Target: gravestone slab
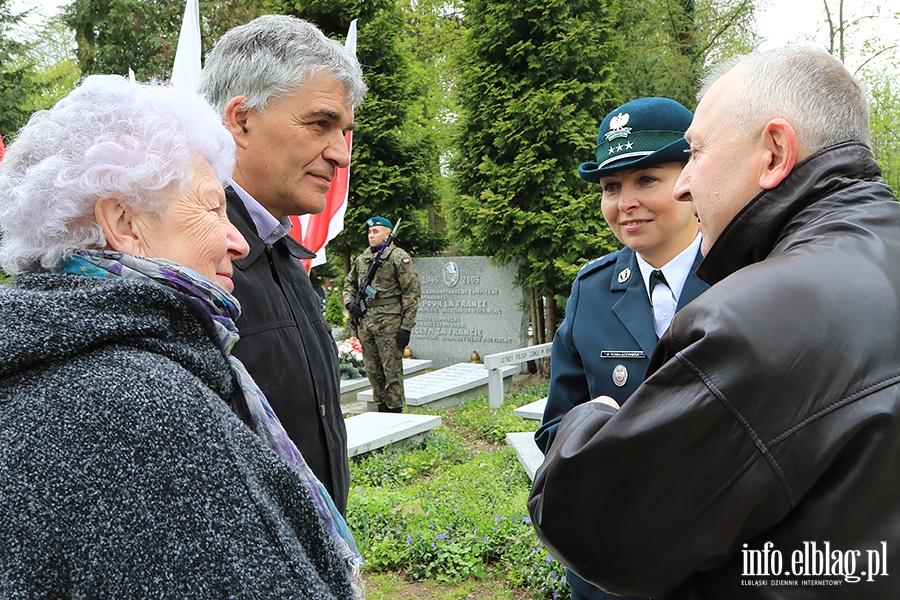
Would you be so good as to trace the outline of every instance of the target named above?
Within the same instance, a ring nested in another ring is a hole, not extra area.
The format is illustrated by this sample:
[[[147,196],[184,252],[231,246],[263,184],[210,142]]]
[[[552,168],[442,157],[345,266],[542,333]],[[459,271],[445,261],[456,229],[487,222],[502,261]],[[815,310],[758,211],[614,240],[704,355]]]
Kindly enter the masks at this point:
[[[402,440],[423,438],[433,428],[441,425],[442,419],[438,416],[415,414],[376,413],[376,412],[359,414],[345,419],[345,425],[347,433],[347,449],[348,457],[352,457],[387,445]]]
[[[516,267],[512,265],[501,267],[493,266],[489,257],[414,258],[422,292],[421,299],[409,346],[416,357],[432,359],[436,369],[470,361],[474,351],[483,356],[530,345],[527,331],[530,318],[526,295],[515,283]]]
[[[506,439],[507,443],[515,450],[518,460],[525,470],[531,480],[534,481],[536,470],[543,464],[544,456],[536,445],[533,432],[515,432],[507,434]]]
[[[357,395],[360,391],[372,388],[367,377],[360,378],[340,380],[341,404],[347,404],[357,401]],[[402,358],[403,368],[403,374],[404,378],[428,369],[432,367],[433,361],[425,359],[414,359]]]
[[[428,405],[431,409],[459,405],[467,398],[487,393],[488,373],[483,364],[467,363],[460,363],[413,377],[404,381],[404,388],[407,406],[417,406]],[[519,365],[514,365],[501,368],[502,375],[506,378],[519,372]],[[358,399],[374,404],[373,394],[371,389],[358,393]]]
[[[514,415],[525,419],[542,420],[543,414],[548,400],[545,396],[545,398],[538,400],[515,409],[513,410]]]

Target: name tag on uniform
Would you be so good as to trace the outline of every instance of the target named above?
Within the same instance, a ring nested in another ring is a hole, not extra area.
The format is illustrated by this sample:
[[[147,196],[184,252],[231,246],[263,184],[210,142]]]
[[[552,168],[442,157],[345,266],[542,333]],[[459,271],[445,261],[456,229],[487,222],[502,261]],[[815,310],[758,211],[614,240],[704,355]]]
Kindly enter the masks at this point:
[[[626,359],[642,359],[647,357],[643,351],[613,350],[601,350],[600,354],[601,358]]]

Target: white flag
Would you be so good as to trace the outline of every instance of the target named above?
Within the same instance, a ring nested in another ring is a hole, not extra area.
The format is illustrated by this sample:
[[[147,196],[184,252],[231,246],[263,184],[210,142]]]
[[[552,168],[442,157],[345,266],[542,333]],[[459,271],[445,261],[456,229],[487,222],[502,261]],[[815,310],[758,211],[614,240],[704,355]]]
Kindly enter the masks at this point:
[[[171,79],[171,84],[180,87],[195,91],[201,74],[201,42],[198,0],[187,0],[181,29],[176,50]]]
[[[345,42],[345,48],[348,53],[355,57],[356,55],[357,26],[358,19],[352,19]]]

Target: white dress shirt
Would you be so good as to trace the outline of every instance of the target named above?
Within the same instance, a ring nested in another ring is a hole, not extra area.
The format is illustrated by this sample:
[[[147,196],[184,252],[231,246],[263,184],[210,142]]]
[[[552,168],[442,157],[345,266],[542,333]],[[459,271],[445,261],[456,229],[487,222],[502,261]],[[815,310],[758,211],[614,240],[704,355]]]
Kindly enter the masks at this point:
[[[666,283],[657,283],[650,294],[650,277],[655,268],[645,261],[640,255],[636,253],[637,262],[649,296],[654,315],[654,323],[658,339],[662,336],[668,328],[675,313],[682,290],[693,266],[701,241],[699,232],[690,245],[660,269],[663,273]]]

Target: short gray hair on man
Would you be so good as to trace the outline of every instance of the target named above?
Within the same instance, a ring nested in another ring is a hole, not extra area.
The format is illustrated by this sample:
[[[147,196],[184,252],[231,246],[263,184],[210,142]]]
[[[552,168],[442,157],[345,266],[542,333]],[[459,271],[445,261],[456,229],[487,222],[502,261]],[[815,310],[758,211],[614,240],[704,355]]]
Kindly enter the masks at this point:
[[[162,217],[171,199],[188,187],[194,177],[193,161],[198,154],[208,162],[222,181],[232,174],[235,162],[235,142],[212,107],[200,96],[187,90],[156,84],[135,83],[116,75],[92,75],[50,109],[35,113],[17,135],[0,165],[0,266],[9,275],[56,268],[63,258],[81,249],[106,247],[106,237],[94,217],[94,207],[99,198],[112,197],[136,211]]]
[[[306,81],[317,72],[323,71],[330,74],[346,88],[346,103],[354,109],[361,103],[366,90],[361,67],[355,57],[338,42],[330,39],[316,26],[304,20],[285,15],[263,15],[246,24],[232,28],[221,37],[207,56],[199,84],[199,89],[222,115],[229,100],[237,96],[248,96],[242,107],[263,112],[270,102],[297,93]]]
[[[780,117],[791,123],[797,135],[802,158],[829,146],[848,141],[856,141],[871,145],[868,107],[863,88],[838,59],[823,49],[803,46],[788,46],[735,57],[716,66],[704,80],[698,98],[702,98],[713,84],[724,74],[735,68],[746,76],[742,86],[732,97],[741,99],[732,109],[736,124],[750,135],[755,135],[769,120]]]

